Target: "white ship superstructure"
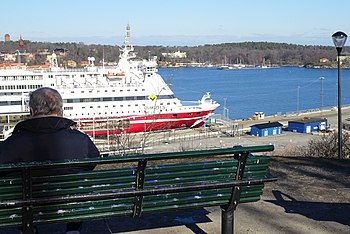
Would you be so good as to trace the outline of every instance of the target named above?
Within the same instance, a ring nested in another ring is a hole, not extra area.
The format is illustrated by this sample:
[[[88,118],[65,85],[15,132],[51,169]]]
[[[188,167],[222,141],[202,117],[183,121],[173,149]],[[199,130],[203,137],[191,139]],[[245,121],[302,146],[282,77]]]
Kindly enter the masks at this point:
[[[64,69],[57,66],[57,59],[54,53],[52,57],[51,68],[47,71],[13,70],[0,70],[0,114],[2,123],[13,121],[20,116],[29,113],[28,106],[29,92],[41,87],[51,87],[59,91],[64,101],[64,116],[73,119],[78,123],[78,127],[90,135],[103,135],[109,133],[154,131],[175,128],[199,127],[220,104],[210,99],[209,93],[205,94],[196,105],[184,106],[157,72],[157,66],[156,57],[146,60],[137,60],[133,47],[130,43],[130,28],[128,25],[124,45],[120,50],[120,58],[117,66],[113,68],[95,67],[93,58],[89,58],[89,66],[83,69]]]

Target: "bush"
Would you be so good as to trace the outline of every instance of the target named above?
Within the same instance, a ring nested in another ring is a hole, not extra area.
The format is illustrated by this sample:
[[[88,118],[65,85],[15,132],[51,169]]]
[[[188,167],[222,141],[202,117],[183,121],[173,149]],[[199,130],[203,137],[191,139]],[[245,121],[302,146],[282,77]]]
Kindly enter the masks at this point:
[[[309,141],[307,146],[302,148],[301,151],[302,156],[311,156],[318,157],[333,158],[337,158],[338,156],[338,135],[337,133],[334,133],[330,134],[325,134],[318,137]],[[347,132],[343,132],[342,139],[342,158],[346,159],[350,157],[350,134]]]

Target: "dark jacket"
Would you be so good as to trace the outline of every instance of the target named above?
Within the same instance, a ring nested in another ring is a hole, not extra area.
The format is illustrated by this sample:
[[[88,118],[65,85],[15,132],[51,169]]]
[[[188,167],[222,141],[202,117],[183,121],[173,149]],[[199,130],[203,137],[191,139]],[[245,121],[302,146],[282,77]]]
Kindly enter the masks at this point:
[[[70,127],[76,123],[73,121],[62,117],[52,116],[46,116],[44,117],[38,117],[29,119],[21,122],[16,125],[12,134],[10,137],[0,144],[0,163],[24,162],[41,161],[53,161],[67,159],[73,159],[99,157],[100,153],[94,144],[87,135]]]

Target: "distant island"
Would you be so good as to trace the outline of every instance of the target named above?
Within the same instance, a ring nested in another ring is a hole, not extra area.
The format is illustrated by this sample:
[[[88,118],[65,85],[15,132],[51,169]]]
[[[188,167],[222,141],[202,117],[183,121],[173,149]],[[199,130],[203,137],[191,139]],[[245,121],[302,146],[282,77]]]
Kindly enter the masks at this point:
[[[241,43],[230,43],[196,46],[179,46],[175,47],[165,46],[134,46],[137,52],[138,58],[147,58],[157,56],[159,65],[165,67],[173,67],[189,64],[201,66],[210,66],[241,65],[255,67],[294,66],[304,66],[308,68],[336,68],[337,64],[336,59],[336,49],[332,46],[308,46],[282,43],[262,42],[245,42]],[[113,65],[118,61],[119,53],[119,46],[87,44],[81,43],[60,43],[34,42],[21,39],[17,41],[0,41],[0,63],[22,63],[29,66],[44,65],[53,52],[58,56],[59,65],[67,67],[79,67],[86,66],[88,57],[94,57],[97,65],[102,65],[104,61],[106,65]],[[342,66],[345,68],[350,68],[350,61],[349,56],[342,56]]]

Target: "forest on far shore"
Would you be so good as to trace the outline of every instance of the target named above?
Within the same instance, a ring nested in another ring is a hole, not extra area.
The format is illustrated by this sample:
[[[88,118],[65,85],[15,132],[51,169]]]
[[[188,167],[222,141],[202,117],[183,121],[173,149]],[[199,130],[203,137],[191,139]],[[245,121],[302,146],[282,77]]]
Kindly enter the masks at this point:
[[[311,66],[320,66],[331,67],[336,65],[336,49],[332,46],[318,46],[300,45],[283,43],[261,42],[244,42],[240,43],[228,43],[207,45],[195,46],[178,46],[174,47],[168,46],[135,46],[138,58],[147,58],[150,56],[157,56],[159,61],[175,63],[202,63],[216,65],[230,64],[263,65],[279,66],[283,65],[300,66],[308,65]],[[83,43],[59,43],[35,42],[23,40],[22,47],[19,46],[19,41],[0,42],[0,51],[1,55],[8,53],[31,53],[35,55],[33,60],[26,61],[29,65],[34,64],[40,64],[45,62],[47,54],[51,54],[54,50],[65,51],[59,55],[59,63],[64,64],[67,60],[72,60],[78,63],[90,57],[95,57],[96,65],[102,64],[102,60],[110,63],[118,61],[119,55],[119,47],[110,45],[97,45],[95,44],[87,45]],[[186,52],[186,58],[165,58],[161,53],[171,53],[177,51]],[[0,56],[0,60],[3,60],[4,56]]]

